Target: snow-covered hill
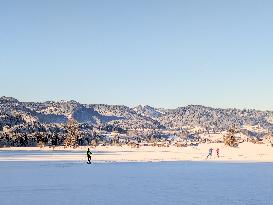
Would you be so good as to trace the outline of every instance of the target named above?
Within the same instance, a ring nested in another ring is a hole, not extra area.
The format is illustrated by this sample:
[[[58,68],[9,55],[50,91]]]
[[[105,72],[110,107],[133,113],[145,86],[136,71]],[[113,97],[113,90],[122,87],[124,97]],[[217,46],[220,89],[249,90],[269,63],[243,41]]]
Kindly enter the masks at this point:
[[[8,97],[0,97],[0,129],[6,125],[12,126],[18,124],[22,124],[32,122],[38,122],[43,124],[56,123],[66,123],[70,117],[81,123],[86,123],[94,125],[106,124],[118,126],[127,129],[157,129],[168,130],[197,129],[202,130],[218,132],[226,130],[234,125],[243,129],[247,128],[251,131],[256,127],[266,131],[273,131],[273,112],[267,111],[228,109],[211,108],[198,105],[191,105],[174,109],[159,109],[149,106],[139,106],[132,108],[122,105],[84,104],[74,101],[63,101],[57,102],[49,101],[41,103],[31,102],[21,102],[14,98]]]

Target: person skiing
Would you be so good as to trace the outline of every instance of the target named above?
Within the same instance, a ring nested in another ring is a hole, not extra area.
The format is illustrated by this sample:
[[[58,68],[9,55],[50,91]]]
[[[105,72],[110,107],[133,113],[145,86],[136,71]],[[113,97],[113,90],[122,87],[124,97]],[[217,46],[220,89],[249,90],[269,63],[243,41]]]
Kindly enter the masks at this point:
[[[91,157],[92,153],[88,147],[87,153],[87,157],[88,161],[87,163],[91,164]]]
[[[219,153],[220,151],[218,147],[216,150],[217,157],[219,158]]]
[[[212,156],[213,149],[211,147],[209,150],[209,155],[208,153],[207,160],[209,157],[213,157]]]

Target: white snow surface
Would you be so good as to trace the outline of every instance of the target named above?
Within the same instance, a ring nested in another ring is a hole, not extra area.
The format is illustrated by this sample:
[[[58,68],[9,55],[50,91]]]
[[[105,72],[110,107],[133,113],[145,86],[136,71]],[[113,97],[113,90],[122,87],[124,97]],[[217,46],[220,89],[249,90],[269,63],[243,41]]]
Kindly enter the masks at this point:
[[[273,148],[270,143],[264,144],[256,144],[248,142],[238,144],[240,145],[236,148],[226,147],[223,143],[202,143],[197,146],[179,147],[174,146],[166,147],[141,146],[138,148],[133,148],[129,146],[105,146],[91,147],[91,151],[93,152],[92,160],[98,162],[112,161],[113,162],[149,162],[172,161],[200,161],[239,162],[273,162]],[[0,163],[3,161],[86,161],[86,154],[87,147],[83,146],[75,149],[69,148],[65,149],[64,147],[55,147],[55,149],[47,147],[42,148],[36,147],[18,147],[0,148]],[[208,152],[211,147],[213,150],[213,156],[207,159]],[[216,149],[220,149],[219,159],[216,154]]]
[[[1,161],[0,166],[0,205],[12,205],[16,204],[25,205],[33,204],[46,205],[83,205],[87,204],[98,205],[140,205],[145,204],[154,205],[176,205],[180,204],[195,205],[246,205],[265,205],[272,204],[273,198],[272,192],[273,188],[273,163],[233,163],[211,162],[174,162],[116,163],[96,163],[89,165],[81,161],[19,161],[15,162],[9,161]]]

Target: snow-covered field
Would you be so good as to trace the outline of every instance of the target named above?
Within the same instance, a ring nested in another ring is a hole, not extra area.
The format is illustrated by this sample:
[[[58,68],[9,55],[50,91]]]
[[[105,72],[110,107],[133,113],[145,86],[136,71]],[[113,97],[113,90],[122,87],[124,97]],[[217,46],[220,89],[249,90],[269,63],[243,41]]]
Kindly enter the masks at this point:
[[[222,144],[203,144],[197,147],[178,148],[174,147],[151,147],[131,148],[127,146],[121,147],[98,147],[91,149],[93,153],[93,165],[86,164],[86,147],[80,147],[74,150],[69,150],[58,147],[53,151],[49,147],[41,149],[36,147],[28,148],[6,148],[0,149],[0,205],[12,205],[16,204],[25,205],[33,204],[48,205],[60,204],[71,205],[77,204],[114,205],[136,205],[140,204],[173,205],[181,204],[222,205],[265,205],[272,204],[273,198],[272,192],[273,188],[273,148],[265,145],[255,145],[251,143],[243,143],[237,148],[226,147]],[[214,148],[220,148],[220,159],[216,155],[214,150],[212,158],[206,159],[207,151],[210,147]]]
[[[144,204],[169,205],[176,205],[180,204],[193,205],[220,205],[267,205],[272,204],[273,198],[272,192],[273,188],[273,163],[242,163],[200,162],[159,162],[153,163],[149,162],[143,163],[100,163],[96,162],[91,165],[78,161],[37,161],[33,162],[25,161],[16,162],[8,161],[2,161],[0,164],[0,205],[12,205],[16,204],[25,205],[33,204],[46,205],[58,205],[62,204],[69,205],[82,205],[86,204],[99,205],[140,205]]]
[[[245,143],[240,144],[238,148],[234,148],[228,147],[221,143],[209,144],[200,144],[199,146],[179,147],[155,147],[147,146],[149,147],[132,148],[128,146],[107,146],[109,147],[99,146],[90,150],[94,153],[93,158],[94,161],[105,162],[143,162],[174,161],[212,161],[247,162],[273,162],[273,147],[263,144]],[[85,153],[88,147],[80,147],[74,150],[65,149],[62,147],[56,147],[54,152],[52,148],[46,147],[41,149],[37,147],[15,147],[11,148],[0,148],[0,161],[56,161],[85,161],[86,157]],[[206,160],[209,148],[213,148],[213,156]],[[217,147],[220,149],[220,155],[218,159],[216,152]]]

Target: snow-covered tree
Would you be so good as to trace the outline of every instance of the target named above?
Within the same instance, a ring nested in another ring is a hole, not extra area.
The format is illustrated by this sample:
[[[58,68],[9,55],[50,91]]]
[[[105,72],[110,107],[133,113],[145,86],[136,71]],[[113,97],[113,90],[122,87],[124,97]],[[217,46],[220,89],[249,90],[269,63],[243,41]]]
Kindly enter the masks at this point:
[[[233,147],[237,147],[238,145],[238,143],[235,137],[235,134],[239,132],[238,131],[235,127],[234,125],[231,129],[230,127],[228,134],[225,136],[224,137],[224,141],[225,145]]]
[[[74,120],[73,119],[69,119],[68,123],[67,124],[67,135],[64,141],[64,146],[67,147],[71,147],[76,148],[78,146],[79,132],[78,127],[79,129],[79,124]]]

